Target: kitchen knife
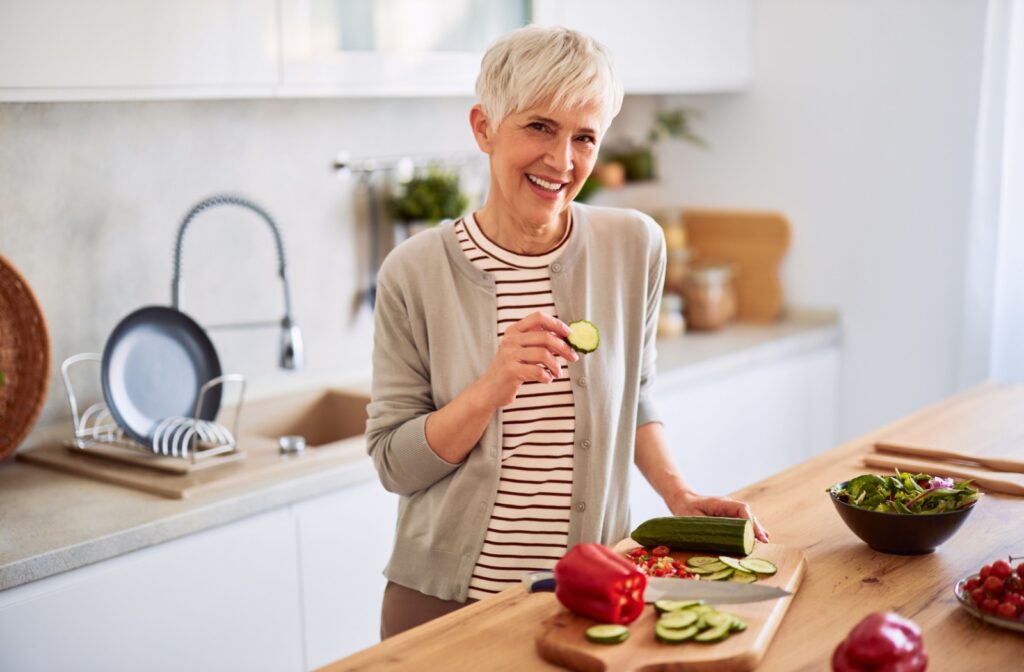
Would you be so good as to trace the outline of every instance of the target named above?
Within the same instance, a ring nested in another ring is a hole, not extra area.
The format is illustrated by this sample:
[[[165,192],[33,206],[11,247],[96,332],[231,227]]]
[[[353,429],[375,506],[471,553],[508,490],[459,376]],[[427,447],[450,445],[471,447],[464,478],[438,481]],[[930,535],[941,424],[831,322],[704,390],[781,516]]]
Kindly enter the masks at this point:
[[[750,603],[791,596],[790,592],[771,586],[736,583],[725,581],[711,581],[658,577],[648,577],[644,598],[645,602],[650,603],[663,599],[676,600],[703,600],[718,604],[729,604]],[[555,581],[552,571],[528,572],[523,578],[523,583],[528,592],[554,591]]]

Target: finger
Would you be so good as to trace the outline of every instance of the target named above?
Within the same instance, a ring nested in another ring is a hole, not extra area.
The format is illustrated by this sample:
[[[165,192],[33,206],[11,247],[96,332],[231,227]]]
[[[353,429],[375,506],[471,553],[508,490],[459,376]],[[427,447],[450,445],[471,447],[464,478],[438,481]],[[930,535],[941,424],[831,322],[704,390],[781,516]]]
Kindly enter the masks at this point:
[[[543,347],[566,360],[572,362],[578,361],[579,357],[564,340],[555,336],[549,332],[535,331],[519,335],[516,342],[524,345],[537,346]]]
[[[552,375],[556,378],[562,377],[562,368],[556,359],[546,348],[538,347],[524,347],[519,350],[518,355],[520,361],[525,363],[545,366]]]
[[[523,382],[537,382],[546,384],[552,382],[554,378],[546,367],[535,364],[527,363],[521,363],[516,366],[515,371],[518,378]]]
[[[755,537],[760,541],[768,544],[768,536],[764,528],[763,528],[750,508],[746,503],[739,502],[735,502],[738,506],[738,516],[751,520],[754,529]]]
[[[564,338],[569,336],[571,332],[567,324],[552,316],[539,311],[535,311],[512,325],[508,329],[515,329],[520,332],[540,330],[546,330]]]

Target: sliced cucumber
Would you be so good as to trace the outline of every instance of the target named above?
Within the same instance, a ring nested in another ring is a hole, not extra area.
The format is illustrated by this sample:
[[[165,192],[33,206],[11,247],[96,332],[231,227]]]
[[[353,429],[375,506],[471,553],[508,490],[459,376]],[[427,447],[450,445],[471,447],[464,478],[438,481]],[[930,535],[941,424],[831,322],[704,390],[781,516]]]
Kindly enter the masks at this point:
[[[585,635],[588,640],[592,642],[604,644],[617,644],[625,641],[629,635],[629,629],[622,625],[610,624],[601,624],[587,628]]]
[[[754,573],[746,571],[735,570],[732,576],[730,576],[728,580],[732,582],[743,583],[753,583],[757,581],[757,577]]]
[[[731,623],[731,619],[727,619],[724,623],[711,627],[695,636],[693,640],[703,643],[712,643],[721,641],[725,639],[729,636]]]
[[[692,608],[691,611],[700,615],[711,613],[716,613],[716,610],[712,607],[708,605],[702,605],[697,607]]]
[[[685,610],[677,612],[673,612],[663,615],[657,623],[666,628],[675,629],[681,629],[689,627],[693,625],[702,617],[690,610]]]
[[[587,354],[593,352],[598,348],[600,341],[600,336],[598,328],[592,323],[586,320],[579,320],[570,323],[569,326],[571,332],[566,339],[567,343],[577,352],[581,354]]]
[[[655,624],[655,632],[657,639],[665,643],[676,644],[692,639],[699,631],[697,627],[693,626],[682,629],[675,629],[664,627],[660,622]]]
[[[700,577],[703,580],[720,581],[728,579],[734,574],[735,570],[728,567],[726,568],[708,575]]]
[[[717,611],[713,611],[700,616],[697,622],[698,628],[702,630],[709,628],[718,627],[722,625],[731,625],[732,621],[731,616]]]
[[[746,558],[739,561],[743,571],[749,571],[767,575],[774,575],[777,571],[777,567],[772,563],[766,560],[758,558]]]
[[[712,574],[727,568],[728,566],[723,563],[716,561],[716,562],[697,567],[690,567],[689,571],[694,574],[703,575]]]
[[[718,560],[725,565],[734,569],[738,571],[750,571],[742,566],[739,560],[735,558],[728,556],[719,556]]]
[[[656,611],[661,614],[689,609],[703,604],[703,600],[687,600],[683,601],[671,600],[659,600],[654,603]]]
[[[702,556],[695,556],[685,560],[688,567],[702,567],[719,562],[718,557]]]
[[[741,618],[732,613],[720,612],[731,619],[730,632],[741,632],[747,630],[747,623]]]

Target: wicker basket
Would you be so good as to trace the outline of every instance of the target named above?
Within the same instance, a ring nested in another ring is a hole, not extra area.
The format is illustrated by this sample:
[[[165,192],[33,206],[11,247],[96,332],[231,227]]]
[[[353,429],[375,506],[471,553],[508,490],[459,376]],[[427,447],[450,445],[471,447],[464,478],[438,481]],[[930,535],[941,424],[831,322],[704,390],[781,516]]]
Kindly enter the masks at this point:
[[[49,336],[44,316],[36,297],[21,275],[10,262],[0,255],[0,371],[4,374],[5,382],[0,388],[0,461],[9,456],[30,431],[42,410],[50,380],[50,349]]]

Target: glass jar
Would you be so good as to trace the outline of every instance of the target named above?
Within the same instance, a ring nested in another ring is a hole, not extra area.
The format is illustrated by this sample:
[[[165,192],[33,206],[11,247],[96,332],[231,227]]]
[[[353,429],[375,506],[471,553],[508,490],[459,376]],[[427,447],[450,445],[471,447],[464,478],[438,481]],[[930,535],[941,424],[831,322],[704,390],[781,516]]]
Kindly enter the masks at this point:
[[[732,282],[733,271],[731,266],[723,263],[706,262],[699,265],[691,267],[684,282],[683,293],[685,304],[685,316],[688,327],[695,330],[713,330],[721,327],[734,317],[736,310],[736,297]]]

